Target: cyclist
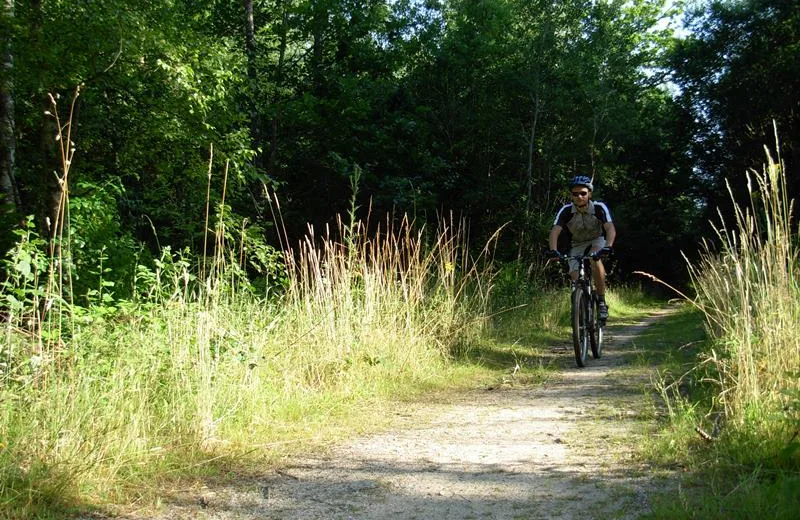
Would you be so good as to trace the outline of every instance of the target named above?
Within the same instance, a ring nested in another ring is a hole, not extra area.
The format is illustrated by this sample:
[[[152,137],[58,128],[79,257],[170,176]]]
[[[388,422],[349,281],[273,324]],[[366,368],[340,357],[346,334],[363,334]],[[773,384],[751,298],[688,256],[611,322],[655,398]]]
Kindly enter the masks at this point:
[[[564,205],[557,214],[549,236],[549,251],[548,256],[561,258],[561,254],[557,251],[558,237],[565,228],[570,235],[571,242],[569,256],[583,255],[587,247],[591,246],[590,253],[595,253],[601,251],[605,254],[610,254],[616,237],[616,232],[609,209],[603,202],[592,201],[593,182],[589,176],[579,175],[571,179],[569,186],[573,203]],[[605,321],[608,316],[608,309],[605,299],[605,270],[601,258],[591,260],[596,292],[599,300],[599,319]],[[579,266],[577,261],[570,257],[569,262],[570,275],[573,281],[577,280]]]

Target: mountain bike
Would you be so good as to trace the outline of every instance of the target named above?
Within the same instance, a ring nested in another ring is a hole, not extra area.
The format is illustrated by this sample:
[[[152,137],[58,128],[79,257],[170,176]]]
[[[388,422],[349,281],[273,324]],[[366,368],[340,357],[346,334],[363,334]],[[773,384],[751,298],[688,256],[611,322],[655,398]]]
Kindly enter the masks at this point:
[[[576,363],[579,368],[585,366],[589,348],[594,359],[601,358],[604,339],[605,320],[599,320],[599,299],[593,288],[591,261],[607,256],[601,251],[589,255],[588,248],[583,254],[572,256],[562,255],[558,258],[569,271],[569,259],[577,260],[579,266],[577,280],[572,283],[571,300],[571,313],[572,335]]]

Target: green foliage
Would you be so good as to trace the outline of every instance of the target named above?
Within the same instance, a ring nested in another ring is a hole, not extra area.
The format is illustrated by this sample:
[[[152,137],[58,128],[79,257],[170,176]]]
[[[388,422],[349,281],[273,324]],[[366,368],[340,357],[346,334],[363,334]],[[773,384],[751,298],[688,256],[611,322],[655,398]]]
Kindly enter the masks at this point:
[[[271,231],[264,188],[278,188],[284,218],[279,232],[293,244],[304,235],[309,223],[319,228],[347,209],[349,165],[358,164],[363,171],[358,203],[360,216],[408,213],[434,227],[438,216],[453,211],[471,221],[472,235],[486,241],[499,226],[508,225],[497,250],[501,257],[530,259],[547,232],[541,224],[561,203],[563,181],[577,170],[594,173],[610,206],[633,199],[630,192],[683,194],[690,167],[678,155],[685,137],[659,74],[669,29],[657,29],[664,2],[518,2],[514,0],[426,3],[386,0],[255,3],[253,54],[247,54],[242,3],[183,0],[167,4],[127,3],[125,9],[105,0],[76,5],[53,2],[19,6],[13,25],[14,82],[17,113],[19,178],[23,196],[22,214],[34,214],[43,237],[55,187],[49,174],[58,165],[52,122],[42,116],[47,91],[61,98],[82,83],[76,119],[77,158],[71,172],[74,203],[88,216],[101,211],[119,216],[75,235],[85,248],[85,259],[105,244],[117,296],[127,294],[121,282],[134,268],[139,241],[154,255],[164,246],[200,252],[207,232],[203,227],[205,207],[219,203],[224,189],[232,213],[249,227]],[[692,229],[694,196],[687,196],[678,206],[668,205],[664,229],[682,238]],[[630,234],[629,260],[640,265],[652,258],[636,256],[650,232]],[[83,291],[96,290],[97,276],[75,280]],[[622,207],[621,220],[641,221],[639,213]],[[208,198],[204,196],[209,166],[214,173]],[[224,164],[229,173],[226,187],[218,173]]]
[[[69,212],[69,249],[74,266],[74,293],[81,298],[80,303],[96,303],[101,305],[111,302],[114,297],[125,298],[130,297],[130,291],[122,281],[131,279],[133,266],[140,248],[131,236],[122,227],[117,207],[117,200],[124,195],[124,190],[117,179],[111,179],[105,184],[99,185],[89,182],[79,182],[76,188],[76,195],[71,196]]]
[[[258,224],[250,224],[247,219],[230,212],[226,212],[223,216],[218,216],[217,249],[229,249],[230,253],[225,263],[228,274],[236,277],[237,283],[248,289],[263,291],[261,294],[271,291],[281,292],[286,286],[288,282],[285,264],[282,253],[266,242],[266,230]]]
[[[4,268],[5,278],[0,285],[3,297],[0,301],[0,307],[8,312],[7,320],[11,322],[24,318],[31,308],[35,309],[45,296],[44,284],[46,283],[49,262],[45,252],[46,242],[37,235],[32,219],[28,217],[23,228],[12,231],[17,238],[16,246],[8,252],[2,262]]]
[[[190,272],[193,264],[190,252],[185,249],[174,254],[169,246],[168,246],[162,249],[160,256],[152,260],[152,266],[140,263],[136,267],[133,284],[137,296],[135,299],[145,302],[159,303],[161,302],[185,298],[191,294],[189,283],[196,280],[196,275]]]
[[[535,294],[541,290],[544,285],[541,281],[541,274],[534,271],[537,266],[533,264],[523,264],[515,262],[502,265],[495,276],[492,294],[493,309],[501,310],[527,304]]]
[[[35,213],[41,231],[48,229],[43,218],[52,210],[50,172],[59,168],[53,145],[53,130],[42,116],[46,92],[53,92],[58,100],[80,83],[84,87],[74,116],[78,156],[70,174],[73,194],[73,230],[75,262],[89,262],[102,244],[108,250],[112,280],[120,282],[130,275],[138,247],[131,240],[145,241],[155,251],[163,244],[179,248],[197,244],[205,203],[205,190],[209,143],[216,143],[218,157],[229,160],[232,180],[228,199],[236,203],[248,196],[247,181],[253,177],[249,137],[241,132],[242,116],[237,105],[237,93],[242,83],[242,59],[229,38],[212,38],[201,33],[181,3],[166,5],[134,1],[121,10],[112,2],[95,0],[78,5],[53,2],[21,6],[16,13],[20,30],[13,46],[18,133],[31,137],[17,142],[18,178],[22,187],[24,214]],[[85,278],[77,280],[82,293],[97,285],[80,267]],[[123,297],[127,289],[119,284],[116,288]]]
[[[704,188],[703,196],[709,200],[709,218],[715,218],[716,207],[727,209],[726,180],[730,180],[738,198],[746,196],[744,174],[750,168],[758,169],[763,162],[763,143],[772,139],[774,121],[781,136],[782,155],[792,160],[787,162],[791,177],[797,177],[796,149],[800,133],[797,118],[792,115],[797,110],[798,100],[796,94],[799,85],[797,42],[800,35],[800,5],[796,0],[757,0],[735,1],[706,0],[697,3],[684,22],[690,30],[687,37],[676,42],[671,60],[676,82],[681,92],[680,101],[689,115],[685,123],[694,136],[691,152],[697,165],[697,183]],[[792,184],[790,196],[794,199],[800,191]]]

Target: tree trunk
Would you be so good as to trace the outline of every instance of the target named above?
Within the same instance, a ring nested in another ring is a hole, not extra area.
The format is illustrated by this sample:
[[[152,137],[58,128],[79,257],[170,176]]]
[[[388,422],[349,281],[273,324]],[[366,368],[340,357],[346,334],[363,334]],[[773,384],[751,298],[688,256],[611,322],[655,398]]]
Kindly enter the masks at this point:
[[[541,99],[538,93],[533,100],[533,117],[530,135],[529,137],[527,177],[527,194],[525,215],[526,219],[530,215],[532,206],[532,198],[534,182],[534,172],[535,146],[538,118],[540,111]]]
[[[311,21],[311,35],[312,39],[311,60],[311,71],[312,93],[323,98],[325,94],[322,83],[323,77],[323,62],[325,39],[324,31],[328,21],[328,13],[325,7],[315,6]]]
[[[288,31],[287,26],[288,20],[287,11],[283,1],[279,1],[278,5],[282,10],[281,15],[282,19],[278,61],[274,79],[275,94],[272,100],[273,116],[271,120],[270,147],[266,170],[269,175],[275,175],[275,167],[277,159],[278,125],[279,114],[277,110],[280,105],[280,97],[281,87],[283,80],[285,59],[288,37]]]
[[[7,213],[16,210],[21,212],[21,202],[15,179],[15,156],[16,150],[15,127],[15,110],[13,92],[13,81],[12,77],[14,64],[10,38],[8,38],[2,50],[2,73],[0,73],[0,212]],[[14,0],[4,0],[1,16],[10,23],[14,18]]]
[[[35,194],[37,211],[43,221],[40,225],[50,240],[52,253],[56,255],[59,249],[57,225],[60,219],[61,203],[64,193],[64,186],[59,180],[59,173],[61,169],[56,144],[56,140],[59,130],[53,115],[43,115],[39,132],[39,160],[36,165],[40,168],[41,179],[36,187],[39,192]],[[33,42],[33,47],[40,52],[44,47],[47,36],[43,34],[43,17],[41,0],[31,0],[31,9],[33,16],[31,27],[31,38]],[[51,105],[51,97],[47,94],[48,88],[40,78],[38,100],[41,104],[41,114],[47,114],[51,113],[57,108]],[[37,69],[42,70],[46,69],[44,63],[39,63]]]
[[[257,169],[262,170],[264,166],[263,139],[262,138],[262,121],[261,114],[257,107],[258,86],[257,63],[257,55],[255,37],[254,12],[253,0],[243,0],[245,13],[245,49],[247,60],[247,71],[249,87],[249,102],[250,124],[251,143],[255,152],[254,161],[254,165]]]
[[[532,97],[533,105],[533,117],[528,146],[528,160],[526,186],[526,198],[524,220],[522,231],[518,240],[518,259],[522,259],[525,246],[524,244],[525,238],[525,231],[529,226],[532,209],[532,201],[534,182],[534,173],[535,151],[536,135],[539,115],[541,108],[541,98],[538,93]]]

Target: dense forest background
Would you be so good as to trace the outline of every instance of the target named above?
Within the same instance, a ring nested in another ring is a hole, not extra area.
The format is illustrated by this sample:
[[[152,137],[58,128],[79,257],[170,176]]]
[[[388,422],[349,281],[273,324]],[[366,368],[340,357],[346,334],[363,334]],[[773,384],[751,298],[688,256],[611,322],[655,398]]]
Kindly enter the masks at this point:
[[[312,225],[319,235],[341,214],[370,220],[373,225],[408,214],[417,224],[434,226],[442,216],[465,219],[476,247],[503,225],[497,253],[501,261],[536,264],[554,213],[565,198],[565,180],[578,173],[595,177],[595,198],[609,203],[618,228],[619,276],[641,269],[680,283],[680,251],[694,252],[698,238],[729,199],[726,183],[743,190],[747,168],[762,169],[764,144],[773,144],[776,123],[792,195],[797,194],[800,135],[800,0],[703,1],[687,5],[659,0],[211,0],[117,1],[3,0],[0,27],[3,66],[0,72],[0,188],[2,199],[0,246],[6,252],[28,218],[41,237],[52,240],[60,202],[68,189],[71,258],[79,275],[75,294],[88,294],[100,278],[127,281],[138,263],[152,262],[166,247],[199,253],[212,247],[205,237],[208,204],[243,247],[246,266],[255,279],[275,270],[276,251],[296,242]],[[132,289],[127,282],[113,288],[119,298]]]

